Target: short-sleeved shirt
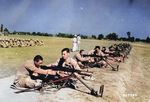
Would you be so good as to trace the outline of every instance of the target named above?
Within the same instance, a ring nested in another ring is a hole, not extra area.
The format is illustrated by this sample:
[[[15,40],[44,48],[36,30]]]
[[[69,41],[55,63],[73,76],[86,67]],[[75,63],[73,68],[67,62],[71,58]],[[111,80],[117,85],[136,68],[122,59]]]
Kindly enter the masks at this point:
[[[80,62],[84,61],[87,61],[87,58],[82,58],[84,57],[79,54],[75,54],[73,58],[76,62],[82,61]]]
[[[73,39],[73,43],[77,43],[77,38],[74,37]]]
[[[71,66],[75,67],[74,68],[74,69],[79,70],[80,70],[80,68],[75,60],[71,58],[68,58],[67,60],[63,62],[62,67]],[[60,59],[57,59],[57,61],[51,65],[58,66],[59,63],[62,58],[58,58]]]
[[[80,43],[81,37],[79,35],[77,38],[77,42]]]
[[[88,53],[88,55],[94,55],[95,54],[95,50],[90,50]],[[96,55],[103,56],[104,56],[104,54],[101,50],[97,53],[96,54]]]
[[[21,65],[17,72],[15,77],[15,81],[19,80],[20,77],[25,77],[23,78],[30,77],[31,77],[33,73],[37,68],[35,65],[33,60],[29,60],[27,61]]]
[[[114,46],[109,49],[111,51],[115,51],[116,49],[116,47]]]
[[[90,50],[88,53],[88,55],[94,55],[95,53],[95,50]],[[104,56],[104,54],[101,50],[97,53],[96,54],[96,55],[100,56]],[[100,57],[97,59],[101,60]],[[94,59],[94,57],[90,57],[93,59]]]

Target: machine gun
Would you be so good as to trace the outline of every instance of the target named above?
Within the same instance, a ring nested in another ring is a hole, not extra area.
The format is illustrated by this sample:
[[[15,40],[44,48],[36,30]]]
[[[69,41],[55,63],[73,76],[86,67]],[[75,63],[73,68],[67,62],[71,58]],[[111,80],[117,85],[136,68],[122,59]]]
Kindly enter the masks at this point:
[[[50,81],[46,83],[44,83],[34,87],[22,90],[16,92],[14,93],[19,93],[28,91],[32,90],[36,90],[45,85],[47,86],[48,85],[52,83],[60,82],[61,81],[66,80],[63,85],[62,87],[65,85],[68,79],[73,78],[73,77],[78,79],[82,84],[88,88],[91,92],[90,94],[95,96],[98,97],[102,97],[104,88],[104,85],[101,85],[100,87],[99,94],[97,90],[96,92],[93,88],[90,87],[81,80],[79,76],[74,72],[76,72],[80,74],[82,71],[76,70],[73,68],[74,69],[69,69],[65,67],[62,67],[60,68],[56,66],[54,67],[55,66],[51,67],[42,66],[43,69],[49,69],[63,71],[72,72],[72,74],[68,76],[59,78],[52,81]]]
[[[101,56],[93,54],[94,55],[88,55],[84,54],[83,57],[100,57],[102,59],[103,58],[107,58],[107,56]]]
[[[100,59],[105,61],[112,69],[112,71],[118,71],[119,69],[119,65],[117,65],[117,68],[114,68],[111,64],[106,61],[107,57],[108,56],[104,56],[94,55],[83,55],[83,57],[96,57],[100,58]]]
[[[94,73],[92,71],[88,71],[88,68],[87,71],[81,70],[77,70],[73,68],[69,68],[71,67],[67,65],[64,67],[53,66],[49,67],[45,66],[41,66],[42,69],[50,69],[54,70],[58,71],[56,70],[63,71],[70,72],[74,73],[75,72],[79,74],[82,74],[83,72],[90,73]]]
[[[75,68],[71,68],[71,67],[66,65],[65,67],[52,66],[50,67],[45,66],[41,66],[41,69],[48,70],[46,69],[50,69],[56,71],[61,71],[73,73],[78,73],[78,74],[87,76],[92,77],[92,73],[94,73],[92,71],[88,71],[88,68],[85,72],[84,69],[78,70],[73,69]],[[42,83],[45,83],[46,81],[46,83],[50,81],[51,80],[53,80],[57,78],[61,78],[61,76],[59,74],[55,75],[55,77],[52,75],[48,75],[38,74],[38,76],[33,76],[32,74],[31,79],[35,80],[38,79],[42,80]],[[63,83],[65,81],[61,81],[61,82],[56,83],[59,84],[59,85]],[[69,80],[67,84],[70,83],[72,83],[72,80]]]

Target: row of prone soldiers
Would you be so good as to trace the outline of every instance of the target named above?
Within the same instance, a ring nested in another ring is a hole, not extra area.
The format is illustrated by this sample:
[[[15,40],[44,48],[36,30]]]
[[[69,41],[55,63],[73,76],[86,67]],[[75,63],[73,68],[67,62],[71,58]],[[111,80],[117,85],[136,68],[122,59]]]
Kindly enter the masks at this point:
[[[84,50],[80,50],[79,54],[74,55],[73,59],[69,57],[70,53],[70,52],[69,48],[65,48],[61,50],[62,57],[57,59],[56,62],[45,65],[47,66],[42,66],[43,60],[42,56],[39,55],[35,56],[33,60],[29,60],[22,64],[16,73],[13,85],[11,85],[11,88],[22,87],[30,88],[31,89],[35,89],[39,88],[40,92],[44,90],[44,86],[41,85],[46,85],[53,83],[55,86],[56,87],[60,85],[61,87],[57,89],[59,89],[66,86],[69,87],[75,88],[73,79],[69,79],[72,77],[76,78],[82,83],[90,90],[92,95],[99,96],[99,94],[102,94],[100,95],[102,98],[104,85],[102,85],[100,89],[102,90],[98,94],[96,90],[95,92],[94,89],[89,87],[85,82],[84,84],[84,80],[92,80],[96,79],[90,76],[92,76],[92,72],[86,67],[106,67],[108,63],[107,62],[108,60],[119,61],[119,62],[127,56],[131,49],[132,48],[130,44],[125,43],[121,43],[121,44],[110,46],[108,52],[106,48],[104,51],[104,46],[102,50],[100,50],[100,46],[95,46],[95,48],[94,49],[89,51],[88,54],[85,55],[85,54]],[[42,83],[47,83],[45,84],[38,83],[37,79],[43,80],[42,81]],[[16,93],[24,92],[26,90],[22,90],[17,92]],[[106,56],[108,57],[103,57]],[[117,51],[117,55],[116,53]]]
[[[35,46],[44,46],[44,42],[43,41],[39,41],[37,38],[37,40],[31,39],[27,39],[13,38],[7,39],[9,38],[4,38],[6,39],[1,39],[0,42],[0,47],[5,48],[18,47],[22,47]]]
[[[132,46],[128,43],[119,43],[121,44],[116,45],[118,44],[111,45],[107,50],[106,47],[102,47],[101,51],[100,48],[100,46],[95,46],[94,50],[90,50],[86,55],[84,51],[85,50],[80,50],[79,54],[75,54],[73,58],[78,64],[81,68],[96,67],[103,67],[107,68],[106,67],[110,61],[110,63],[113,62],[124,62],[124,57],[125,59],[131,50]]]

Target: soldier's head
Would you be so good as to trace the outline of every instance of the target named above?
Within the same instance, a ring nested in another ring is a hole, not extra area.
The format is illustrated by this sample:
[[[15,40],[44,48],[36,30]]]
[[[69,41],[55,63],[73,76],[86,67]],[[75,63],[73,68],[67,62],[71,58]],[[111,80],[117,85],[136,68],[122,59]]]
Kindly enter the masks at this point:
[[[38,55],[37,54],[34,58],[34,63],[36,67],[40,67],[43,63],[43,59],[42,56]]]
[[[97,52],[101,51],[100,50],[100,46],[95,46],[95,49],[93,49]]]
[[[113,47],[113,45],[109,46],[112,47]]]
[[[106,47],[103,47],[102,50],[103,51],[105,52],[106,51]]]
[[[84,53],[84,50],[80,50],[80,55],[84,55],[85,51]]]
[[[65,48],[60,52],[62,53],[62,57],[63,59],[67,59],[69,57],[70,53],[70,52],[69,48]]]
[[[75,39],[77,36],[78,35],[74,35]]]

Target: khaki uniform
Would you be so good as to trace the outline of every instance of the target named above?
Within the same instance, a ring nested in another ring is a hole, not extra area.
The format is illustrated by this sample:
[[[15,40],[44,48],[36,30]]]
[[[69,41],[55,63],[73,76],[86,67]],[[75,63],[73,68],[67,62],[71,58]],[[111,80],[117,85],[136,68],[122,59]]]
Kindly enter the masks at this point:
[[[93,62],[97,62],[101,64],[106,64],[105,61],[101,60],[100,57],[90,57],[90,61]],[[95,50],[90,50],[88,53],[88,55],[94,55]],[[101,50],[97,53],[96,54],[96,55],[103,56],[104,56],[104,54]]]
[[[88,53],[88,55],[94,55],[95,50],[90,50]],[[100,49],[99,53],[95,53],[97,54],[95,55],[104,56],[104,54]]]
[[[80,70],[80,68],[75,60],[71,58],[67,58],[69,59],[66,59],[62,65],[62,67],[71,66],[75,67],[74,68],[74,69],[79,70]],[[57,59],[57,61],[51,65],[58,66],[59,62],[61,58],[58,58],[60,59]]]
[[[88,60],[88,58],[82,58],[84,57],[79,54],[75,54],[77,55],[74,55],[73,59],[77,62],[89,61]]]
[[[74,68],[76,70],[82,70],[74,59],[70,58],[66,59],[62,64],[62,67],[66,67],[70,66],[70,68]],[[72,73],[70,72],[59,71],[59,75],[63,77],[66,76],[70,75]],[[57,59],[58,60],[54,63],[50,65],[54,66],[59,66],[59,62],[63,59],[61,58]],[[76,74],[77,76],[77,73]]]
[[[90,50],[88,53],[88,55],[94,55],[94,51],[96,50]],[[90,58],[90,62],[94,62],[94,57],[88,57]]]
[[[15,76],[14,82],[17,86],[22,87],[34,87],[36,83],[36,81],[31,79],[31,77],[33,73],[37,68],[35,65],[33,60],[29,60],[27,61],[21,65],[17,72]]]

